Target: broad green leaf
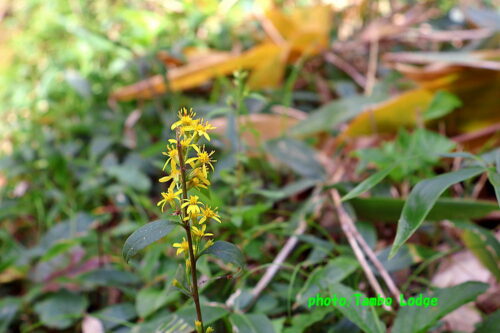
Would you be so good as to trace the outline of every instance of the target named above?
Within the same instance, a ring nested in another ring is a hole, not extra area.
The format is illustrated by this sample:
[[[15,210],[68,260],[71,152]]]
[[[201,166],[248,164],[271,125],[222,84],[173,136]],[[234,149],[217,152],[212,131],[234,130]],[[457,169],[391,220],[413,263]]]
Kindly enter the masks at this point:
[[[500,326],[500,309],[489,315],[479,324],[478,324],[476,329],[473,333],[488,333],[495,332]]]
[[[463,105],[459,98],[452,94],[446,91],[438,91],[435,95],[428,108],[423,114],[423,118],[427,121],[437,119],[442,117],[450,113],[455,109]]]
[[[103,325],[105,330],[108,331],[122,324],[125,324],[129,321],[136,317],[137,315],[134,305],[131,303],[121,303],[109,306],[99,311],[92,314],[95,317],[100,319]]]
[[[307,304],[307,300],[323,290],[327,290],[331,284],[340,282],[356,270],[359,266],[358,261],[348,256],[341,256],[329,261],[324,267],[318,267],[312,272],[301,290],[297,296],[297,302],[302,305]]]
[[[87,285],[91,287],[101,286],[116,287],[122,287],[122,288],[139,283],[140,280],[134,273],[127,271],[111,268],[103,268],[94,270],[84,274],[80,277],[80,279],[83,285]]]
[[[307,145],[301,141],[288,138],[284,138],[266,142],[265,146],[270,155],[279,160],[297,173],[307,178],[321,180],[325,178],[325,172],[322,166],[316,159],[314,151]]]
[[[376,313],[374,307],[370,306],[363,306],[360,304],[357,305],[357,300],[361,301],[366,296],[360,292],[352,289],[340,283],[336,283],[329,286],[329,294],[337,296],[338,299],[345,298],[347,301],[346,306],[337,305],[337,309],[346,317],[355,324],[362,330],[367,333],[382,333],[386,332],[385,325],[381,322]]]
[[[49,327],[59,329],[64,329],[68,328],[77,320],[81,318],[88,304],[87,300],[84,296],[64,290],[63,290],[46,297],[46,298],[35,304],[34,309],[40,318],[43,324]]]
[[[262,314],[243,314],[233,313],[229,318],[232,324],[234,331],[241,333],[274,333],[275,331],[273,326],[271,322],[268,317]]]
[[[239,269],[243,269],[245,265],[245,260],[243,255],[239,248],[233,244],[225,241],[217,241],[210,247],[201,253],[198,258],[204,255],[212,255],[217,258],[222,260],[222,261],[236,265]]]
[[[473,219],[483,217],[494,211],[498,210],[498,206],[495,202],[487,201],[463,199],[442,198],[437,200],[426,218],[427,221],[440,221],[444,219],[456,220],[463,219]],[[359,219],[374,222],[384,221],[385,222],[396,222],[399,218],[405,202],[403,199],[384,197],[374,197],[370,198],[354,198],[347,203],[354,208],[356,215]]]
[[[397,232],[393,246],[390,253],[389,258],[393,257],[399,249],[417,229],[422,223],[434,205],[441,194],[450,186],[456,183],[466,180],[483,172],[483,168],[475,167],[477,168],[468,168],[440,175],[436,177],[424,180],[418,183],[411,192],[404,206],[398,225]]]
[[[367,191],[379,183],[392,171],[395,166],[391,166],[375,173],[363,181],[359,184],[347,194],[342,197],[342,201],[346,201],[356,197],[363,193]]]
[[[438,304],[435,306],[424,307],[412,306],[401,307],[397,314],[392,331],[394,333],[426,333],[438,320],[459,307],[473,300],[488,289],[488,284],[470,281],[453,287],[440,289],[431,294],[427,294],[423,296],[438,298]]]
[[[21,306],[21,300],[17,298],[11,297],[4,297],[0,302],[0,332],[8,332],[7,328],[8,328],[10,324],[15,317]]]
[[[204,324],[207,326],[216,321],[226,316],[229,312],[228,310],[222,307],[218,306],[211,306],[201,303],[201,310],[203,317]],[[186,322],[192,324],[196,319],[196,311],[194,305],[191,304],[180,309],[174,314],[181,318]]]
[[[138,253],[142,249],[154,242],[162,238],[171,232],[177,223],[170,220],[156,220],[158,221],[151,222],[141,227],[128,237],[123,247],[123,251],[122,251],[124,259],[128,262],[131,257]]]
[[[138,315],[142,318],[147,317],[158,310],[162,307],[168,302],[171,297],[165,290],[161,288],[152,287],[148,287],[140,290],[137,295],[136,300],[136,308]]]

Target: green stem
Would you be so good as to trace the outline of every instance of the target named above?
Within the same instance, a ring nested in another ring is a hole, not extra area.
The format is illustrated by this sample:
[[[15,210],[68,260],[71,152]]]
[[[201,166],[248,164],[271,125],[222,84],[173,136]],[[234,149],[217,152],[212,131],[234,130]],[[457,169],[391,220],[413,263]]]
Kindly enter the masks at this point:
[[[198,320],[201,324],[202,333],[204,329],[202,316],[199,298],[198,285],[196,269],[196,260],[194,255],[193,246],[193,242],[191,232],[191,228],[189,219],[184,222],[184,218],[188,216],[187,211],[187,207],[184,207],[182,215],[183,216],[184,228],[186,232],[189,250],[189,255],[191,266],[191,270],[192,288],[191,292],[195,306]],[[187,201],[187,193],[186,170],[186,166],[185,166],[181,143],[179,137],[177,137],[177,147],[179,158],[180,169],[181,173],[182,187],[182,193],[184,201]]]

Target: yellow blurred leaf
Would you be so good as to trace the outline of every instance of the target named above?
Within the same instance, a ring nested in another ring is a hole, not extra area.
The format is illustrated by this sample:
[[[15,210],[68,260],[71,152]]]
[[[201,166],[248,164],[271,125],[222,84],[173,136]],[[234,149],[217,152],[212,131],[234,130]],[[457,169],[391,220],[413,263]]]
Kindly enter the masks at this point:
[[[286,65],[302,57],[316,54],[328,46],[328,36],[331,25],[331,9],[327,6],[316,6],[312,7],[294,8],[289,14],[273,9],[267,11],[265,20],[271,22],[272,29],[282,35],[283,41],[278,43],[264,41],[247,51],[240,54],[210,50],[192,49],[186,49],[185,54],[189,62],[182,66],[172,68],[167,72],[167,81],[160,74],[120,89],[112,93],[112,99],[123,101],[138,99],[149,99],[168,90],[179,91],[196,87],[218,76],[224,76],[241,69],[250,70],[249,86],[254,89],[278,86],[282,80]],[[172,62],[171,57],[163,61]]]
[[[402,94],[393,98],[387,102],[366,111],[357,117],[350,123],[342,134],[341,139],[377,133],[395,133],[399,127],[411,127],[416,125],[419,118],[418,114],[426,111],[436,91],[441,90],[449,92],[457,96],[462,101],[462,106],[440,120],[446,122],[446,131],[448,135],[456,135],[479,130],[500,121],[500,112],[498,104],[500,87],[500,62],[496,61],[500,52],[483,52],[479,54],[463,54],[453,56],[435,53],[394,55],[389,59],[402,61],[393,66],[415,82],[421,87]],[[431,65],[421,67],[410,65],[404,62],[427,64]]]
[[[25,273],[14,267],[9,267],[0,273],[0,284],[5,283],[9,283],[16,280],[23,279],[25,275]]]

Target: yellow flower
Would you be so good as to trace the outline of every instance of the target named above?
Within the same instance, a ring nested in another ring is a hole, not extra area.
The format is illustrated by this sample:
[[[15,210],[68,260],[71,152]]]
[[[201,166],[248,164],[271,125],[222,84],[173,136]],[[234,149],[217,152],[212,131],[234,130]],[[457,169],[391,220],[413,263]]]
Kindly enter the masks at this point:
[[[172,169],[170,175],[168,176],[163,177],[159,179],[159,182],[163,183],[164,182],[169,182],[167,181],[172,180],[176,183],[179,183],[179,180],[181,176],[181,173],[179,169]]]
[[[176,147],[174,146],[167,146],[168,152],[162,152],[163,155],[168,156],[168,158],[164,164],[162,170],[164,170],[166,166],[170,161],[171,163],[171,168],[174,169],[175,169],[177,164],[178,164],[178,151]]]
[[[210,142],[210,138],[207,132],[207,131],[217,128],[213,126],[207,121],[204,125],[203,123],[203,119],[199,120],[198,119],[195,123],[188,127],[186,127],[186,130],[191,130],[195,132],[199,137],[204,136]]]
[[[180,200],[178,196],[182,191],[173,192],[173,182],[168,191],[169,192],[162,192],[161,194],[163,198],[162,200],[157,203],[157,206],[161,206],[161,210],[163,213],[164,207],[168,202],[172,207],[175,200],[181,201]]]
[[[215,169],[214,168],[211,162],[215,162],[217,161],[211,159],[211,157],[214,153],[214,151],[207,153],[204,148],[204,146],[200,151],[200,148],[193,144],[193,148],[197,151],[197,156],[189,159],[185,162],[192,165],[193,166],[196,162],[200,163],[202,167],[203,174],[207,179],[207,173],[206,166],[209,165],[213,171]]]
[[[182,108],[178,113],[179,121],[175,122],[171,127],[172,131],[173,130],[178,127],[181,126],[186,130],[196,122],[193,118],[197,115],[190,108],[189,113],[186,108]]]
[[[183,236],[183,241],[180,243],[174,243],[173,246],[174,248],[178,248],[177,249],[176,255],[178,255],[184,252],[184,251],[188,252],[189,248],[189,245],[185,238]]]
[[[189,188],[203,188],[207,189],[210,184],[211,184],[209,180],[205,177],[201,168],[195,168],[191,171],[190,178],[190,179],[188,183]]]
[[[203,205],[204,204],[198,201],[199,197],[194,195],[191,195],[189,199],[184,203],[183,203],[181,207],[183,208],[187,206],[187,211],[188,215],[193,216],[200,213],[200,209],[199,205]]]
[[[184,148],[190,147],[193,136],[191,136],[186,138],[181,139],[181,146]],[[169,139],[168,141],[173,144],[177,145],[177,140],[175,139]]]
[[[220,217],[216,211],[218,209],[213,210],[209,207],[205,207],[207,208],[202,208],[202,212],[201,213],[202,217],[199,221],[200,224],[202,224],[208,220],[211,219],[213,219],[220,223],[221,223]]]
[[[213,236],[213,234],[211,233],[205,233],[206,228],[206,224],[205,224],[198,228],[194,226],[191,227],[192,231],[192,233],[196,236],[200,238],[204,237]]]

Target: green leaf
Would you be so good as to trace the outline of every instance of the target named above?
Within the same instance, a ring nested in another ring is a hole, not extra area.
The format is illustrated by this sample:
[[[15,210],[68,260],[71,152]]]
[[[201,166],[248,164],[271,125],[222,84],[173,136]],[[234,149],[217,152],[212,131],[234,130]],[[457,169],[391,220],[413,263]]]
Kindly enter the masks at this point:
[[[243,314],[233,313],[229,318],[233,327],[233,330],[239,333],[274,333],[275,331],[273,326],[270,320],[265,315],[261,314]]]
[[[332,310],[326,307],[321,307],[323,308],[318,308],[311,312],[298,314],[293,316],[291,323],[291,327],[286,328],[281,332],[286,333],[300,333],[307,332],[306,329],[317,322],[321,321]]]
[[[358,261],[353,258],[346,256],[341,256],[329,261],[324,267],[317,267],[309,276],[306,282],[296,298],[299,304],[306,304],[309,298],[314,296],[322,290],[326,290],[331,284],[340,282],[356,270],[359,266]]]
[[[477,167],[475,168],[468,168],[440,175],[436,177],[424,180],[418,183],[411,192],[404,206],[398,225],[397,232],[393,246],[390,253],[389,258],[393,257],[399,249],[417,229],[422,223],[436,202],[439,196],[450,186],[456,183],[466,180],[479,174],[485,169]]]
[[[497,201],[500,207],[500,174],[499,172],[495,172],[491,170],[489,170],[488,173],[488,178],[491,184],[493,185],[497,200]],[[500,166],[498,166],[496,167],[499,168]],[[498,164],[499,165],[500,165],[500,163]]]
[[[122,251],[124,259],[128,262],[131,257],[138,253],[142,249],[154,242],[162,238],[171,232],[177,224],[176,222],[169,220],[156,220],[158,221],[151,222],[141,227],[128,237],[123,247],[123,251]]]
[[[489,285],[481,282],[467,282],[456,286],[448,288],[439,289],[430,295],[426,294],[424,296],[437,298],[438,304],[435,306],[424,307],[410,306],[401,307],[397,314],[392,331],[394,333],[423,333],[428,331],[438,320],[459,307],[473,300],[479,295],[483,293],[488,289]]]
[[[471,223],[463,223],[459,224],[455,223],[455,225],[462,229],[461,237],[465,245],[490,272],[495,276],[498,281],[500,281],[500,270],[499,266],[500,258],[500,243],[490,230],[477,226]]]
[[[147,317],[158,310],[166,304],[170,300],[170,295],[164,289],[153,287],[147,287],[149,288],[144,288],[139,291],[136,298],[136,308],[138,315],[142,318]]]
[[[318,183],[318,181],[314,179],[309,179],[305,178],[289,184],[279,189],[275,190],[271,190],[261,189],[255,192],[259,194],[274,201],[282,200],[296,194],[306,190],[312,187]]]
[[[483,217],[494,211],[498,211],[498,205],[490,201],[486,201],[462,199],[442,198],[438,200],[429,213],[426,218],[427,221],[440,221],[444,219],[456,220],[473,219]],[[356,215],[359,219],[374,222],[384,221],[385,222],[394,222],[398,221],[403,207],[406,202],[402,199],[383,197],[374,197],[370,198],[354,198],[347,203],[354,208]]]
[[[424,113],[422,118],[427,121],[440,118],[450,113],[455,109],[462,106],[462,102],[455,95],[450,93],[446,91],[438,91],[431,102],[429,107]]]
[[[347,306],[342,306],[338,305],[336,308],[347,318],[358,326],[362,331],[369,333],[385,333],[386,331],[385,326],[379,319],[373,307],[371,306],[366,306],[356,305],[356,299],[362,299],[366,297],[365,295],[344,285],[339,283],[331,284],[329,288],[330,295],[336,295],[338,299],[343,298],[347,299]],[[358,298],[354,296],[358,294]]]
[[[15,317],[21,306],[21,300],[17,298],[11,297],[4,297],[0,302],[0,332],[8,332],[7,328],[8,328],[10,324]]]
[[[324,131],[329,131],[340,124],[353,118],[365,110],[370,105],[383,101],[387,97],[380,94],[375,94],[369,97],[360,95],[340,99],[326,104],[317,110],[311,113],[306,119],[301,121],[290,130],[291,135],[296,136],[305,136]]]
[[[118,304],[112,305],[92,314],[95,317],[99,318],[104,326],[105,331],[109,331],[114,328],[122,324],[125,324],[129,321],[137,316],[137,314],[134,305],[131,303],[122,303]]]
[[[310,147],[301,141],[288,138],[267,141],[265,145],[267,151],[275,158],[276,158],[289,167],[297,173],[307,178],[320,180],[324,179],[326,174],[320,163],[316,160],[315,153]]]
[[[235,264],[239,269],[243,269],[245,265],[245,260],[243,255],[239,248],[233,244],[225,241],[217,241],[210,247],[202,252],[198,257],[198,258],[204,255],[212,255],[222,260],[227,263]]]
[[[367,191],[379,183],[393,170],[395,166],[391,166],[375,173],[363,181],[359,184],[347,194],[342,197],[342,201],[346,201],[356,197],[363,193]]]
[[[81,318],[88,304],[87,300],[84,296],[64,290],[62,290],[47,297],[42,301],[37,303],[34,307],[35,312],[37,313],[44,325],[52,328],[63,329],[69,328],[77,319]]]
[[[479,324],[474,332],[475,333],[488,333],[495,332],[500,326],[500,309],[489,315]]]
[[[54,244],[40,259],[40,261],[48,261],[56,256],[65,252],[74,246],[78,243],[75,239],[67,239],[65,240],[61,240]]]
[[[229,313],[227,309],[219,306],[211,306],[201,303],[201,310],[203,317],[204,324],[207,326],[216,321],[224,317]],[[196,319],[196,311],[194,305],[190,305],[182,308],[178,310],[175,314],[186,322],[192,325]]]

